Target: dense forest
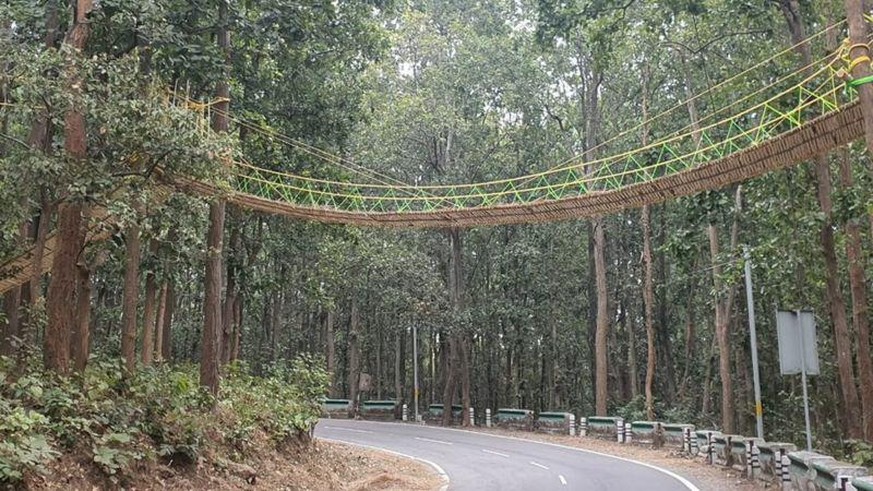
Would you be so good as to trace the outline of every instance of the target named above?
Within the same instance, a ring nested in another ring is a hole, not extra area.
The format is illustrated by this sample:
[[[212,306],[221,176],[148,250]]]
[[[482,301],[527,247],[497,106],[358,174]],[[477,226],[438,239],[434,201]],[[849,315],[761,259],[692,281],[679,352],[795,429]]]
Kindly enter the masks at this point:
[[[38,266],[48,244],[56,245],[50,275],[32,265],[28,283],[5,292],[0,320],[0,351],[11,374],[34,368],[74,378],[94,365],[120,360],[118,377],[160,377],[162,367],[199,364],[199,382],[213,394],[232,393],[242,374],[314,377],[306,368],[327,370],[331,397],[413,400],[412,327],[418,330],[421,405],[452,402],[482,408],[515,407],[689,422],[744,434],[754,434],[755,409],[743,271],[747,251],[754,284],[766,438],[801,442],[803,422],[799,377],[779,375],[775,309],[814,309],[823,372],[810,380],[816,444],[837,452],[863,452],[873,441],[873,382],[869,306],[872,163],[861,142],[747,183],[590,220],[467,229],[395,230],[328,225],[259,214],[169,185],[163,176],[178,174],[227,183],[231,161],[333,180],[435,184],[478,182],[530,174],[572,161],[634,148],[684,127],[698,129],[720,109],[785,73],[824,60],[847,36],[844,3],[836,0],[625,0],[359,1],[283,0],[9,1],[0,4],[0,257],[12,259],[27,249]],[[362,373],[372,378],[369,391],[357,394]]]

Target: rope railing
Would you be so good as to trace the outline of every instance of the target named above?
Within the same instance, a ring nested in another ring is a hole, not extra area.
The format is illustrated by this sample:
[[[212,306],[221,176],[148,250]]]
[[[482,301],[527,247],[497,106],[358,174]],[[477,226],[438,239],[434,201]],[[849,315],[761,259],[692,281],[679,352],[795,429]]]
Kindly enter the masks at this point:
[[[421,186],[349,183],[304,177],[262,168],[245,163],[234,167],[232,189],[273,200],[290,202],[305,206],[369,213],[397,213],[480,207],[577,197],[591,192],[606,191],[659,178],[761,144],[783,132],[792,130],[812,118],[838,109],[851,99],[836,79],[834,70],[829,63],[823,63],[809,75],[807,66],[768,86],[805,75],[802,79],[760,102],[720,121],[680,134],[660,139],[649,145],[586,163],[591,171],[577,167],[552,170],[533,175],[473,184]]]

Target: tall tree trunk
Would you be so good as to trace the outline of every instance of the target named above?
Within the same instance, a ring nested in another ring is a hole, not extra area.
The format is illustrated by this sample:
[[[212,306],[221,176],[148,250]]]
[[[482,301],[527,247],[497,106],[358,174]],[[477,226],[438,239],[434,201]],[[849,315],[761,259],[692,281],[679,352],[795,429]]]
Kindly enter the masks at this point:
[[[455,325],[453,331],[449,336],[449,354],[447,358],[446,375],[443,399],[444,408],[443,423],[447,426],[451,423],[452,407],[456,387],[459,377],[461,384],[461,395],[463,408],[462,415],[462,423],[465,427],[470,425],[469,412],[470,402],[469,357],[467,353],[467,338],[460,325]],[[453,315],[455,320],[460,320],[460,316],[463,310],[464,280],[462,249],[462,238],[460,230],[452,229],[448,232],[450,249],[448,269],[448,279],[449,297]]]
[[[394,366],[394,388],[395,398],[399,401],[405,401],[404,387],[406,378],[405,375],[405,366],[404,362],[405,354],[406,329],[400,329],[395,335],[395,346],[394,353],[395,357]]]
[[[654,273],[652,251],[651,216],[650,206],[644,205],[641,212],[641,223],[643,235],[643,267],[644,271],[643,296],[647,343],[647,361],[645,387],[646,407],[647,419],[654,420],[654,394],[653,390],[656,366],[656,358],[654,314]],[[646,69],[643,78],[642,112],[643,126],[641,141],[642,147],[648,145],[649,134],[648,119],[648,86],[649,78],[648,69]],[[692,102],[689,111],[696,112]]]
[[[150,366],[154,358],[154,335],[158,304],[158,288],[156,279],[153,271],[147,271],[145,283],[145,296],[143,310],[142,348],[141,357],[143,366]],[[154,252],[156,248],[156,242],[152,241],[152,251]]]
[[[849,332],[845,301],[840,282],[832,218],[831,179],[828,155],[820,155],[815,160],[815,177],[818,201],[825,219],[820,232],[820,240],[825,262],[826,296],[827,303],[833,325],[838,370],[841,387],[844,427],[850,438],[860,438],[862,434],[861,411],[853,366],[851,340]],[[813,62],[810,43],[804,43],[806,36],[798,0],[780,0],[780,6],[791,35],[792,41],[797,47],[803,65],[808,66]],[[852,28],[851,11],[850,12],[850,29]],[[865,103],[862,95],[862,110]],[[847,1],[847,9],[852,1]]]
[[[166,298],[162,326],[161,346],[159,347],[162,359],[168,361],[172,359],[172,341],[171,332],[176,300],[175,287],[171,277],[166,284]]]
[[[696,286],[692,283],[688,289],[686,309],[685,334],[685,344],[684,359],[685,359],[682,379],[679,391],[679,400],[684,403],[686,399],[687,387],[690,380],[690,369],[694,363],[693,358],[695,351],[696,342],[695,321],[695,308],[694,303]]]
[[[30,279],[28,285],[28,294],[31,310],[43,308],[43,269],[42,264],[44,260],[45,248],[49,230],[53,208],[45,193],[41,197],[42,202],[39,216],[34,226],[36,230],[36,236],[34,240]],[[22,323],[22,338],[27,346],[36,346],[36,326],[30,320]]]
[[[861,407],[868,409],[862,412],[862,422],[864,438],[869,442],[873,442],[873,411],[868,408],[873,408],[873,360],[871,360],[870,327],[868,308],[868,294],[866,282],[866,270],[861,235],[861,226],[855,217],[846,224],[847,241],[846,245],[853,310],[853,321],[858,340],[857,347],[857,361],[860,386]],[[851,189],[855,186],[849,152],[844,147],[839,154],[841,173],[841,181],[844,188]]]
[[[136,364],[137,307],[138,303],[139,279],[139,269],[141,257],[141,245],[140,228],[137,220],[129,224],[125,235],[126,251],[123,296],[121,343],[121,353],[125,363],[126,370],[131,373],[135,370]],[[135,204],[134,208],[140,211],[139,206]]]
[[[596,369],[596,386],[595,411],[598,416],[605,416],[608,411],[608,344],[609,329],[608,290],[606,273],[605,242],[605,235],[603,219],[598,217],[594,221],[594,244],[595,274],[597,294],[597,325],[595,345]]]
[[[736,432],[731,363],[731,347],[730,322],[736,290],[736,284],[730,285],[727,293],[722,292],[721,266],[719,256],[720,250],[717,226],[711,222],[708,228],[713,284],[716,297],[715,308],[716,337],[719,355],[719,372],[722,388],[722,428],[725,433],[732,433]],[[737,186],[735,194],[735,213],[731,231],[730,250],[734,254],[738,248],[739,218],[742,206],[742,186]]]
[[[154,350],[155,361],[159,363],[164,361],[163,353],[164,337],[164,325],[167,306],[168,281],[164,280],[161,285],[158,295],[158,308],[155,327],[155,340],[153,348]]]
[[[226,203],[223,198],[219,198],[210,203],[210,217],[207,241],[208,256],[205,275],[204,312],[204,322],[202,332],[202,348],[200,368],[200,384],[208,388],[211,393],[217,394],[219,389],[220,340],[222,326],[221,313],[222,265],[222,253]],[[219,133],[227,133],[229,125],[228,117],[230,89],[229,85],[230,39],[228,6],[227,2],[220,2],[216,38],[219,51],[225,56],[224,73],[216,88],[217,103],[213,121],[213,130]]]
[[[849,35],[852,48],[849,54],[852,61],[871,55],[868,43],[868,24],[865,18],[865,9],[864,0],[845,0],[845,7],[848,20]],[[857,87],[864,120],[865,140],[868,154],[873,154],[873,84],[863,84]],[[860,79],[873,75],[873,70],[868,63],[855,63],[851,74],[854,79]],[[873,224],[873,215],[871,215],[871,224]]]
[[[89,266],[82,257],[77,265],[78,279],[77,287],[76,328],[71,338],[71,352],[74,370],[79,374],[85,371],[90,353],[90,331],[92,286]]]
[[[238,292],[237,280],[240,268],[239,262],[242,256],[242,236],[239,229],[241,224],[233,222],[231,226],[230,241],[226,268],[227,276],[224,308],[222,316],[221,355],[222,365],[231,362],[234,338],[234,334],[237,328],[235,324],[236,317],[235,310],[237,306]],[[236,217],[232,207],[230,217]]]
[[[52,277],[49,287],[47,303],[48,319],[44,347],[44,357],[46,368],[60,374],[68,374],[70,334],[75,326],[75,310],[70,307],[76,305],[77,260],[84,247],[81,233],[83,205],[76,199],[65,198],[59,206],[59,213],[57,234],[58,248],[53,259]],[[74,50],[68,61],[66,82],[74,102],[80,100],[84,82],[79,73],[78,60],[87,43],[90,32],[89,15],[92,8],[92,0],[79,0],[74,6],[73,24],[64,42]],[[65,149],[71,160],[71,165],[78,167],[83,165],[88,158],[86,126],[85,118],[81,108],[75,106],[65,114]]]
[[[43,264],[45,247],[53,211],[53,207],[46,190],[42,189],[40,193],[40,207],[39,214],[31,220],[31,228],[34,239],[30,278],[28,284],[21,287],[23,301],[26,296],[31,311],[37,311],[43,307]],[[52,126],[48,108],[43,108],[32,123],[27,143],[32,150],[46,154],[52,154]],[[46,49],[55,49],[59,36],[59,9],[57,0],[49,0],[46,4],[46,17],[44,43]],[[34,347],[36,343],[36,325],[25,315],[20,320],[20,335],[26,347]]]
[[[334,326],[334,309],[329,309],[325,318],[326,344],[326,354],[327,370],[330,376],[329,393],[331,397],[338,397],[336,365],[336,354]]]
[[[644,316],[646,325],[647,345],[647,362],[645,388],[647,419],[654,420],[654,395],[653,390],[656,366],[655,328],[654,321],[654,276],[652,255],[650,210],[648,206],[644,206],[642,212],[643,244],[644,279]]]
[[[352,402],[352,412],[351,416],[356,417],[359,412],[359,404],[358,397],[361,371],[360,334],[359,330],[360,318],[355,294],[353,291],[350,312],[350,317],[348,343],[348,374],[349,398]]]

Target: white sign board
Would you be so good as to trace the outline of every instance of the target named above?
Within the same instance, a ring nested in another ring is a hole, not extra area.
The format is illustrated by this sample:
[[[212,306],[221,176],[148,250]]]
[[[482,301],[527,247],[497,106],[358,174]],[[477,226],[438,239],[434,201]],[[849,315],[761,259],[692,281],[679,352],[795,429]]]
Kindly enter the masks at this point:
[[[816,340],[816,328],[814,314],[809,311],[777,311],[777,327],[778,343],[781,374],[786,375],[799,374],[804,368],[807,375],[819,375],[819,363]]]

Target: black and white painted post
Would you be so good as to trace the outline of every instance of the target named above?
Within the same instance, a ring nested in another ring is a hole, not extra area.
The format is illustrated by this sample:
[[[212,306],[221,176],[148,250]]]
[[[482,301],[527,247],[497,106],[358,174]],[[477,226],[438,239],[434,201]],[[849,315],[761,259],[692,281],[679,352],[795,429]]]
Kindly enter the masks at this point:
[[[790,460],[784,450],[780,449],[780,455],[779,462],[781,463],[780,467],[782,488],[784,490],[788,490],[792,488],[789,471]]]
[[[487,428],[491,428],[492,426],[492,422],[491,409],[486,407],[485,412],[485,423]]]
[[[692,449],[692,432],[690,427],[683,427],[683,444],[682,448],[683,452],[687,452],[689,454],[693,454]]]
[[[469,408],[469,413],[470,425],[471,427],[475,426],[475,409],[472,407]]]
[[[408,405],[403,403],[402,408],[402,419],[403,423],[408,421]]]
[[[713,441],[712,433],[711,431],[706,434],[706,463],[710,465],[715,465],[715,445]]]
[[[587,419],[586,417],[580,417],[579,422],[579,426],[580,428],[579,432],[579,436],[587,436],[588,432],[588,428]]]
[[[624,434],[625,426],[624,421],[621,417],[616,419],[616,423],[617,443],[624,443],[625,432]]]
[[[756,440],[750,438],[745,441],[746,451],[746,467],[747,477],[754,478],[758,475],[760,467],[758,458],[759,453]]]
[[[570,436],[575,436],[576,432],[575,415],[573,414],[569,414],[568,421],[568,431]]]

